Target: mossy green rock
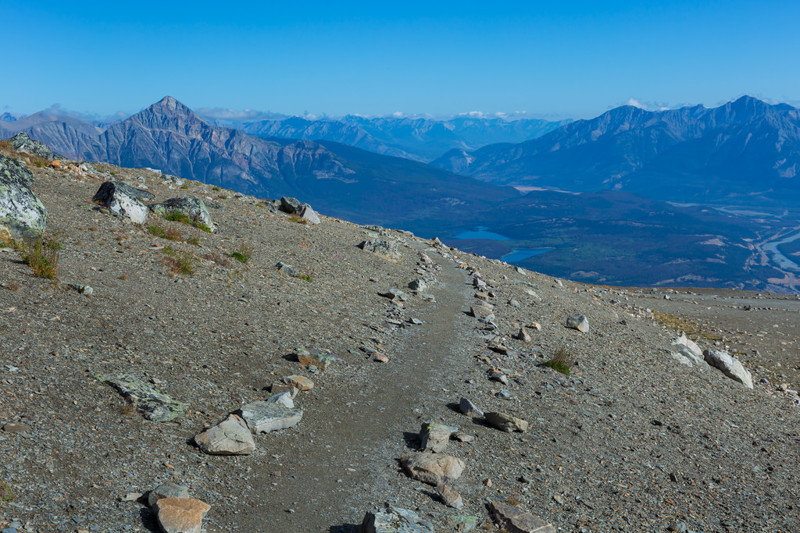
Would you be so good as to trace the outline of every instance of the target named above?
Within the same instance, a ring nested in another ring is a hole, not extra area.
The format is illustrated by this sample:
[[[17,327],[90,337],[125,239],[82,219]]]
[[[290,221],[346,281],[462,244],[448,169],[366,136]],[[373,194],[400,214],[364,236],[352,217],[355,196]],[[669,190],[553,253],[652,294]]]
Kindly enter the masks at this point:
[[[41,236],[45,230],[47,213],[45,207],[28,186],[33,182],[31,173],[24,164],[0,154],[0,242],[8,242],[12,240],[24,240],[35,239]]]
[[[98,380],[114,387],[139,410],[146,419],[158,422],[165,422],[170,421],[184,414],[188,408],[188,403],[181,402],[174,400],[169,396],[159,391],[150,385],[131,375],[123,373],[117,374],[100,374],[95,376]]]

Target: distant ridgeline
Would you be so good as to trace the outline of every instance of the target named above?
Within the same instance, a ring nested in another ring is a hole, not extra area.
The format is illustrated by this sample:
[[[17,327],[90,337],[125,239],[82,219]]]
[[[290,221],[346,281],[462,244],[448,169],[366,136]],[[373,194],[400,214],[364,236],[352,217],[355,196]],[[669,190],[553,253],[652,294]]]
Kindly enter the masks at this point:
[[[369,151],[337,142],[260,137],[210,123],[173,98],[169,97],[120,122],[100,126],[74,118],[44,113],[0,122],[0,138],[24,131],[66,157],[136,168],[145,167],[262,197],[294,196],[312,204],[321,213],[362,223],[404,228],[426,237],[437,236],[461,249],[496,258],[504,257],[525,267],[566,278],[616,285],[708,286],[786,291],[796,290],[800,250],[794,237],[800,228],[798,209],[800,157],[798,110],[786,105],[775,106],[747,97],[715,109],[697,107],[654,113],[631,107],[617,108],[595,119],[564,124],[520,122],[512,127],[493,120],[464,118],[438,122],[425,119],[367,119],[352,116],[338,121],[309,121],[295,117],[242,124],[249,130],[265,136],[298,133],[332,137],[373,149]],[[448,148],[459,142],[463,148],[440,157],[431,165],[378,152],[423,159],[432,156],[414,148],[408,137],[421,137],[420,146]],[[519,144],[493,144],[468,153],[470,145],[502,134],[511,139],[544,134]],[[480,226],[505,238],[454,238]]]

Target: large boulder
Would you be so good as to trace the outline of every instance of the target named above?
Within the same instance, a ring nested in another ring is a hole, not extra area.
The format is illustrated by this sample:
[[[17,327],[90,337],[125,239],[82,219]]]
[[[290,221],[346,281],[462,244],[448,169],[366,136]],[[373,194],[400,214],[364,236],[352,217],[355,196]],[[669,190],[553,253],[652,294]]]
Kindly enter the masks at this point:
[[[97,202],[106,207],[113,213],[118,216],[129,219],[133,222],[138,224],[142,224],[146,221],[148,214],[148,208],[137,199],[136,189],[120,182],[110,181],[106,181],[101,186],[93,197],[93,201]]]
[[[33,181],[32,174],[24,164],[0,154],[0,242],[7,242],[14,240],[34,239],[41,236],[45,232],[47,212],[44,206],[31,190],[29,186]]]
[[[171,198],[162,203],[149,205],[150,209],[155,213],[161,216],[166,216],[174,212],[180,213],[189,219],[192,223],[202,225],[208,228],[211,232],[216,232],[216,226],[212,220],[206,205],[201,199],[193,197],[180,197],[178,198]]]
[[[309,224],[316,225],[320,224],[321,221],[318,215],[309,204],[301,204],[298,214],[302,220]]]
[[[279,209],[283,212],[290,214],[299,214],[300,209],[302,204],[296,198],[290,197],[282,197],[280,200],[280,205]]]
[[[9,140],[13,148],[19,152],[25,153],[51,161],[54,159],[54,155],[52,151],[48,146],[41,142],[33,139],[25,132],[19,132]]]
[[[740,361],[732,357],[726,351],[712,350],[705,350],[704,354],[705,360],[708,364],[720,370],[728,377],[743,384],[746,388],[753,389],[753,384],[750,372],[745,369]]]

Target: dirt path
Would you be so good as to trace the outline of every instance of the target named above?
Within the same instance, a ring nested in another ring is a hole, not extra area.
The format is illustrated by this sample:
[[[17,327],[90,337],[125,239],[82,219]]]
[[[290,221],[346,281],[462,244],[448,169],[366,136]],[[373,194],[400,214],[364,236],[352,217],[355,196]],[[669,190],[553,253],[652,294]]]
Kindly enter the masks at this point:
[[[331,531],[348,531],[361,521],[365,511],[382,504],[397,484],[398,472],[396,458],[406,450],[404,435],[418,430],[423,417],[429,416],[440,401],[430,401],[440,396],[448,373],[456,372],[452,360],[459,355],[472,332],[469,319],[464,313],[471,295],[464,272],[437,254],[428,253],[443,268],[437,274],[438,280],[429,291],[436,296],[436,304],[412,304],[408,314],[423,321],[423,325],[400,329],[396,332],[398,343],[390,352],[391,361],[387,364],[369,363],[380,368],[371,380],[362,381],[350,374],[336,391],[327,390],[324,396],[301,406],[308,410],[298,429],[276,437],[284,443],[267,452],[274,455],[273,467],[251,473],[258,478],[251,482],[263,496],[236,521],[242,531],[264,530],[264,517],[269,517],[269,531],[320,531],[320,524],[328,524]],[[314,452],[297,453],[291,444],[292,438],[310,440],[302,446]]]

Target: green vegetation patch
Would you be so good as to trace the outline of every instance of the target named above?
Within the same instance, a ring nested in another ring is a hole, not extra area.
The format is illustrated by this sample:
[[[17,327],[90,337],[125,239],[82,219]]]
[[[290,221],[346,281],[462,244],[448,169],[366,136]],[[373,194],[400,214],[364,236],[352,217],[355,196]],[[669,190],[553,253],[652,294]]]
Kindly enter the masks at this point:
[[[569,376],[571,372],[571,368],[575,363],[574,355],[564,347],[560,347],[555,353],[552,358],[544,363],[544,365],[553,369],[565,375]]]

